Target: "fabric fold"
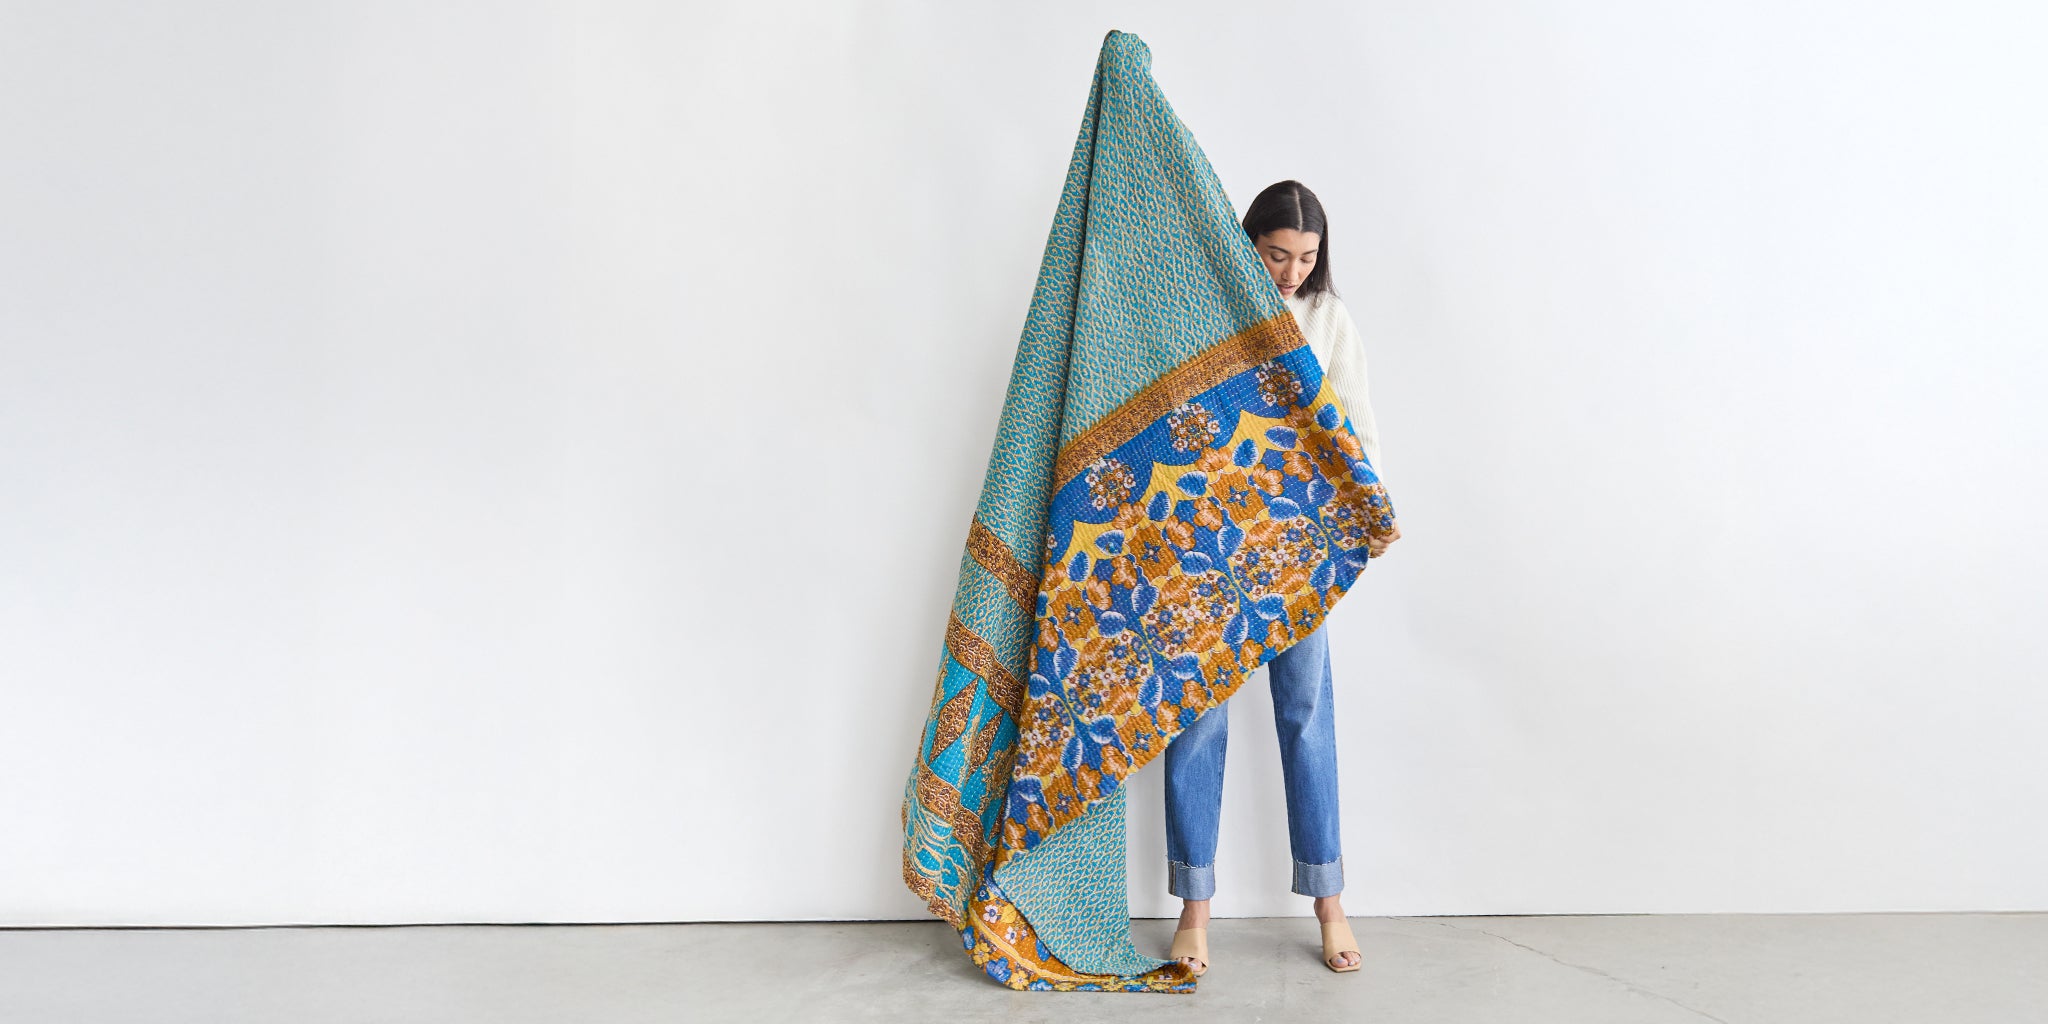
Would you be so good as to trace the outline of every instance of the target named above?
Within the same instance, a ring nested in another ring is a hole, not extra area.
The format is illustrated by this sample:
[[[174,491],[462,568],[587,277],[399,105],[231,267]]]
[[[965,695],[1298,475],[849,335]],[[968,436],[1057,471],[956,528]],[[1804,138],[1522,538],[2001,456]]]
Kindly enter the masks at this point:
[[[1368,539],[1392,530],[1393,507],[1299,328],[1245,236],[1211,166],[1150,75],[1150,50],[1131,33],[1106,35],[1015,360],[989,468],[968,534],[930,706],[902,803],[903,882],[959,933],[963,950],[990,976],[1015,989],[1193,992],[1190,967],[1139,952],[1130,939],[1123,784],[1204,712],[1228,699],[1251,671],[1314,630],[1368,564]]]

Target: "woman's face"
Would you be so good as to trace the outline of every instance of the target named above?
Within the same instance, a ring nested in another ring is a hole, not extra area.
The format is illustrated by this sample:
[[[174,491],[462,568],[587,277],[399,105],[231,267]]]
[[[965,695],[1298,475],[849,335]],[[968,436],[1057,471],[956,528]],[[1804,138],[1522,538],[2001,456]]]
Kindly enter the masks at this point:
[[[1320,239],[1318,233],[1298,231],[1290,228],[1283,228],[1258,236],[1254,241],[1254,246],[1283,296],[1292,296],[1315,267]]]

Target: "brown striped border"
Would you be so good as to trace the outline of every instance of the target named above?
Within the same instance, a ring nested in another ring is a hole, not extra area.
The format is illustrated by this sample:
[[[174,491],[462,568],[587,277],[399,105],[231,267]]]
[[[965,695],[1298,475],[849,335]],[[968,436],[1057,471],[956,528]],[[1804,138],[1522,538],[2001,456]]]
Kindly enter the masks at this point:
[[[958,911],[936,895],[937,881],[921,873],[916,864],[912,853],[907,846],[901,855],[901,873],[906,886],[917,896],[925,901],[929,912],[950,924],[957,929],[965,926]]]
[[[1028,615],[1035,614],[1037,594],[1041,580],[1038,572],[1032,570],[1016,557],[1006,544],[983,524],[977,517],[971,523],[966,547],[972,558],[1000,582],[1020,608]]]
[[[955,614],[949,617],[946,635],[946,644],[953,658],[988,685],[991,695],[1014,721],[1020,716],[1025,700],[1025,689],[1004,667],[991,644],[967,628]]]
[[[958,786],[935,775],[920,757],[914,768],[914,796],[906,796],[898,817],[903,828],[909,830],[909,807],[913,800],[926,811],[946,822],[971,860],[962,888],[970,892],[981,867],[993,854],[979,815],[963,805]],[[914,894],[925,900],[930,912],[958,928],[965,926],[957,910],[937,893],[937,878],[926,874],[917,866],[912,846],[906,843],[900,856],[903,881]],[[992,717],[978,733],[967,761],[967,776],[986,763],[1001,720]],[[990,769],[990,781],[1007,778],[1014,759],[1014,751],[1006,752]],[[963,695],[971,694],[971,690],[962,690]]]
[[[1066,445],[1057,457],[1052,488],[1056,493],[1090,464],[1129,440],[1155,421],[1189,399],[1246,370],[1306,344],[1306,340],[1290,311],[1284,311],[1220,342],[1160,377]]]
[[[928,766],[921,763],[917,766],[916,793],[919,801],[925,808],[943,818],[952,827],[957,839],[972,857],[974,868],[978,870],[988,859],[992,851],[984,834],[982,819],[963,805],[957,788],[931,772]],[[963,881],[963,886],[971,883]]]
[[[974,696],[974,687],[963,687],[952,698],[941,705],[938,711],[938,724],[931,747],[934,752],[940,751],[953,742],[965,731],[969,712]]]

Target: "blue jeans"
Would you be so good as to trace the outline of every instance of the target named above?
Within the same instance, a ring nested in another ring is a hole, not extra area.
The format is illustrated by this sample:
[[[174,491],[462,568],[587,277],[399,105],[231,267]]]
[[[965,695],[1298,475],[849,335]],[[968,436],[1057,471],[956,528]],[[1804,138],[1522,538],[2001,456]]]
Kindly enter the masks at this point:
[[[1343,889],[1339,826],[1332,678],[1326,630],[1319,628],[1269,661],[1268,670],[1280,747],[1293,867],[1292,892],[1310,896],[1336,895]],[[1164,754],[1169,893],[1192,901],[1212,898],[1228,729],[1228,700],[1208,710],[1169,743]]]

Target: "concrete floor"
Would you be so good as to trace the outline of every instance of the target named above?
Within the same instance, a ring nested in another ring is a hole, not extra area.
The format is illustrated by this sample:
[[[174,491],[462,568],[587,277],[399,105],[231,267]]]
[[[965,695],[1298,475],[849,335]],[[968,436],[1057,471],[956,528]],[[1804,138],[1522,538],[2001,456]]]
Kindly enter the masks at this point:
[[[939,922],[871,923],[0,930],[0,1020],[10,1024],[292,1024],[417,1022],[484,1024],[733,1021],[1306,1021],[1315,1019],[1494,1024],[1699,1024],[2035,1024],[2048,1021],[2048,914],[1865,914],[1818,915],[1352,918],[1366,967],[1340,976],[1321,967],[1312,919],[1219,919],[1211,926],[1212,969],[1195,995],[1013,992],[982,976]],[[1141,948],[1163,954],[1173,921],[1134,921]]]

